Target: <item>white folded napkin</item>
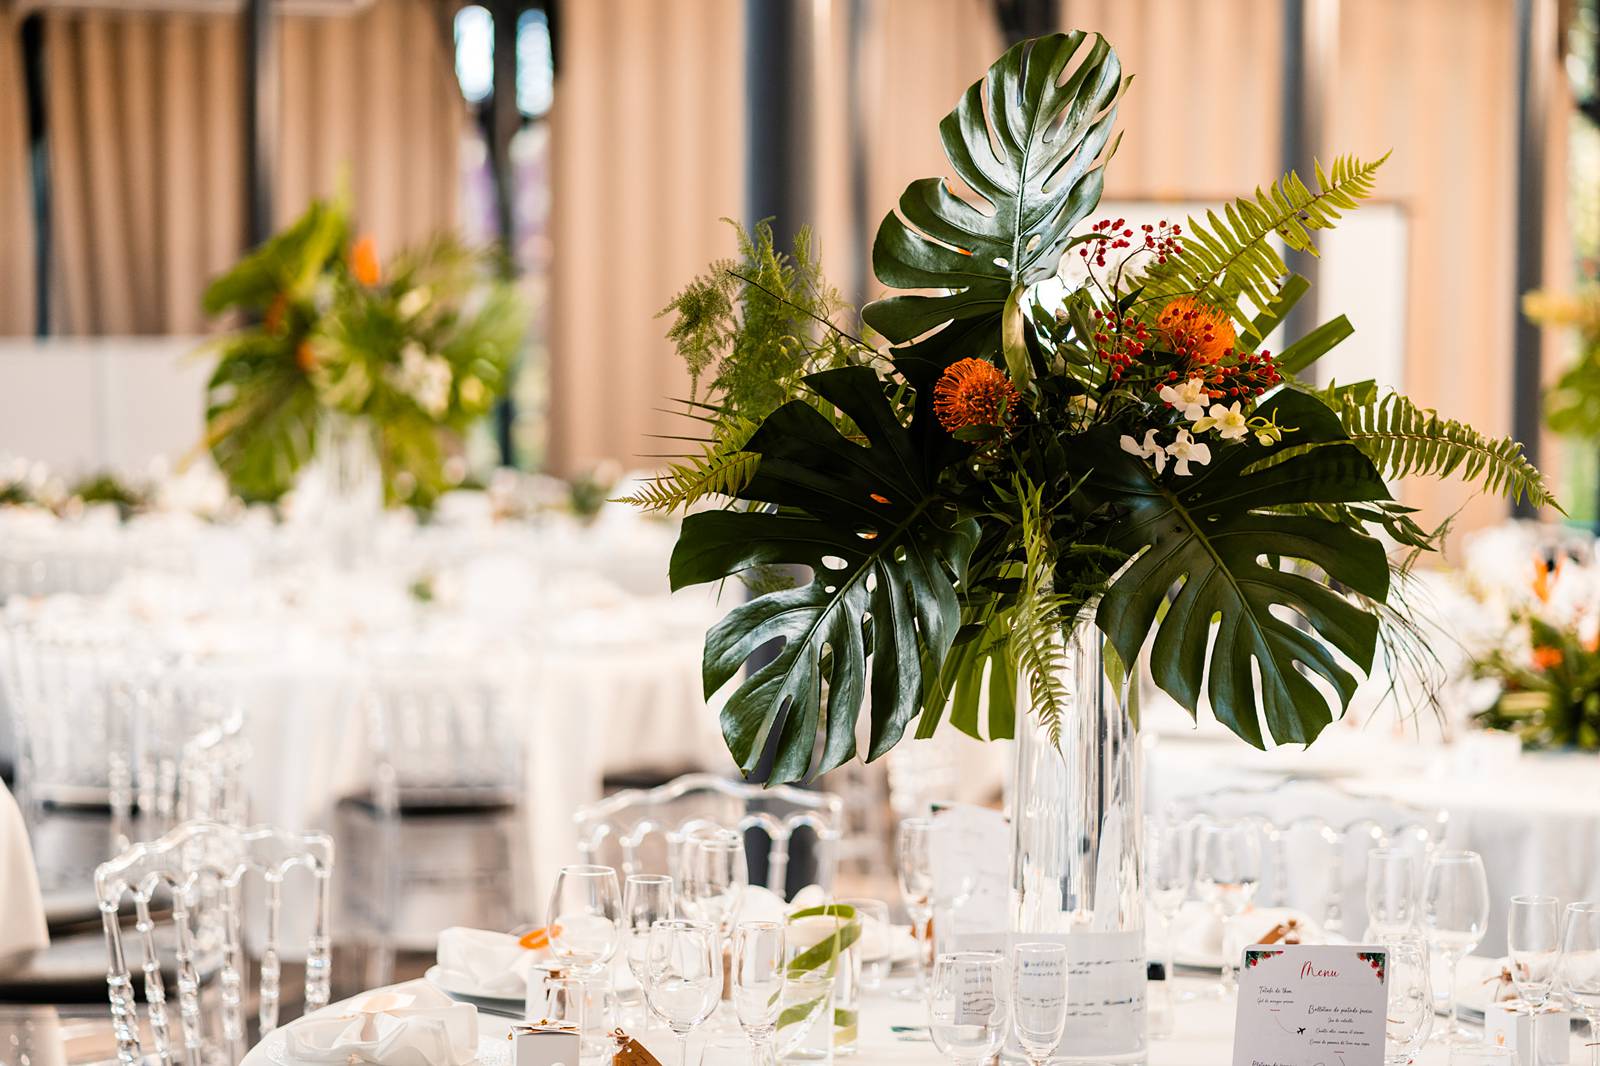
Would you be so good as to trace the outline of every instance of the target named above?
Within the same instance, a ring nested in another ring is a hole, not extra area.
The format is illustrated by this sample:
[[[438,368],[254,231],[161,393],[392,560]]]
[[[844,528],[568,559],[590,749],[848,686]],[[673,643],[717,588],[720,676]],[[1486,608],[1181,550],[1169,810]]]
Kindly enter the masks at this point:
[[[437,961],[446,978],[457,978],[460,984],[459,991],[472,994],[520,999],[526,994],[528,975],[545,953],[522,947],[517,937],[493,931],[462,927],[451,927],[442,931],[438,938]]]
[[[285,1029],[285,1048],[290,1058],[312,1062],[345,1063],[369,1063],[381,1066],[466,1066],[476,1060],[478,1040],[477,1011],[471,1004],[459,1003],[419,979],[365,995],[295,1023]]]

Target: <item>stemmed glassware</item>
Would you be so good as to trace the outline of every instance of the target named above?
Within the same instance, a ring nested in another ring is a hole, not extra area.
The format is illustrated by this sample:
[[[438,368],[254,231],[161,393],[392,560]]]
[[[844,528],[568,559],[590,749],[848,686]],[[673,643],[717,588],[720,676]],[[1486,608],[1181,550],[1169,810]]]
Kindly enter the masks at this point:
[[[1421,896],[1421,919],[1431,950],[1445,961],[1449,984],[1450,1021],[1437,1038],[1448,1043],[1471,1042],[1477,1038],[1461,1024],[1455,988],[1459,961],[1477,946],[1486,931],[1490,907],[1487,880],[1481,856],[1471,851],[1442,851],[1430,858],[1424,873]]]
[[[708,922],[673,919],[654,923],[649,936],[644,987],[649,1008],[668,1025],[676,1037],[679,1066],[688,1065],[688,1036],[712,1015],[720,1001],[723,986],[722,939],[718,930]]]
[[[622,919],[626,944],[625,955],[629,970],[640,986],[642,996],[647,964],[649,934],[654,922],[676,918],[676,891],[672,876],[656,874],[634,874],[627,877],[623,890]]]
[[[1191,887],[1194,867],[1190,853],[1191,835],[1189,826],[1184,822],[1152,817],[1145,822],[1144,870],[1148,897],[1162,921],[1162,952],[1164,1010],[1150,1012],[1149,1021],[1151,1036],[1170,1036],[1174,1020],[1173,987],[1175,962],[1174,925]]]
[[[1195,888],[1200,899],[1211,907],[1222,929],[1222,969],[1220,991],[1225,997],[1236,990],[1236,961],[1229,942],[1230,921],[1247,908],[1260,881],[1262,861],[1260,841],[1255,826],[1242,822],[1202,823],[1195,831]]]
[[[1531,895],[1512,896],[1508,920],[1508,953],[1512,977],[1519,996],[1533,1011],[1529,1062],[1538,1063],[1538,1013],[1549,998],[1561,944],[1559,925],[1559,902],[1555,897]]]
[[[1368,918],[1368,940],[1380,942],[1412,932],[1415,924],[1417,887],[1415,856],[1404,848],[1374,848],[1367,853],[1366,902]]]
[[[1014,946],[1012,963],[1014,1027],[1018,1043],[1031,1066],[1041,1066],[1050,1061],[1064,1034],[1067,1012],[1067,967],[1065,945],[1058,943],[1021,943]]]
[[[774,1034],[782,1008],[786,966],[785,953],[785,930],[779,922],[740,922],[734,929],[732,957],[733,974],[732,989],[737,1018],[750,1041],[754,1066],[775,1066]]]
[[[594,865],[571,865],[562,867],[555,880],[548,912],[547,930],[551,952],[573,976],[583,982],[586,990],[591,979],[602,974],[618,945],[622,923],[621,903],[615,870],[611,867]],[[582,1038],[587,1045],[591,1043],[586,1029]]]
[[[924,993],[929,952],[929,924],[932,917],[934,888],[933,861],[934,821],[930,818],[903,819],[898,826],[896,845],[896,865],[902,897],[912,925],[912,933],[917,946],[916,968],[912,986],[901,993],[902,998],[920,999]]]
[[[1590,1066],[1600,1066],[1600,902],[1580,902],[1567,905],[1557,975],[1568,1000],[1589,1022],[1589,1031]]]
[[[710,923],[717,928],[725,940],[729,936],[743,890],[748,883],[748,868],[742,836],[735,831],[720,829],[707,834],[692,836],[685,841],[682,859],[682,900],[685,911],[696,919]]]
[[[978,1066],[991,1060],[1000,1049],[1008,1033],[1010,989],[1003,956],[990,952],[957,952],[940,955],[934,964],[928,995],[930,1034],[937,1049],[958,1066]]]
[[[1406,1066],[1413,1061],[1431,1029],[1434,1013],[1430,981],[1430,961],[1425,941],[1419,935],[1396,935],[1387,941],[1385,947],[1388,954],[1388,987],[1385,1029],[1385,1063],[1389,1066]]]

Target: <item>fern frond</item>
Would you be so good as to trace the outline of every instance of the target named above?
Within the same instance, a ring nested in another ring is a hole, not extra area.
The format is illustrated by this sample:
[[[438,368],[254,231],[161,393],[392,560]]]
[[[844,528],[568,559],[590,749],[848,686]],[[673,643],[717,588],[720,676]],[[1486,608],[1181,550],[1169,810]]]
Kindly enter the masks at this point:
[[[1020,510],[1022,539],[1026,562],[1022,590],[1014,613],[1010,642],[1013,658],[1027,680],[1034,713],[1046,731],[1052,745],[1059,747],[1062,721],[1070,711],[1070,693],[1064,680],[1067,667],[1066,633],[1069,622],[1070,597],[1051,591],[1055,553],[1043,507],[1043,489],[1018,482],[1016,492]]]
[[[1414,475],[1442,478],[1454,476],[1480,485],[1483,490],[1518,502],[1525,498],[1533,505],[1561,508],[1539,470],[1524,456],[1522,444],[1510,438],[1491,438],[1458,421],[1441,417],[1436,411],[1419,407],[1397,391],[1381,390],[1371,381],[1348,386],[1331,386],[1317,393],[1339,416],[1349,437],[1378,467],[1386,479],[1398,479]]]
[[[756,429],[756,422],[736,420],[723,430],[724,436],[706,444],[699,455],[670,464],[666,472],[652,479],[630,496],[622,497],[619,501],[645,510],[666,513],[688,506],[710,496],[733,497],[750,483],[759,464],[759,454],[742,450]]]
[[[1310,231],[1332,228],[1344,212],[1354,209],[1372,193],[1376,171],[1388,157],[1388,153],[1373,162],[1346,155],[1335,159],[1330,172],[1316,163],[1317,191],[1313,193],[1293,170],[1270,186],[1225,206],[1222,216],[1208,210],[1203,221],[1191,216],[1182,238],[1182,252],[1148,268],[1143,299],[1162,300],[1185,293],[1235,308],[1242,293],[1256,309],[1269,307],[1279,282],[1290,271],[1270,239],[1276,235],[1288,249],[1317,255]]]

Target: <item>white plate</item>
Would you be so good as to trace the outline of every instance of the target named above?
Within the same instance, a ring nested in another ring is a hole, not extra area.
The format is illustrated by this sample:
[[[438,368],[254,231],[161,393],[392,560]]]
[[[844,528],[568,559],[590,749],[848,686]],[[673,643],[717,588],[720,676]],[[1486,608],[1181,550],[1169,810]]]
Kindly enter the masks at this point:
[[[424,979],[454,999],[499,1011],[513,1010],[519,1018],[525,1010],[526,996],[508,996],[503,993],[485,990],[474,984],[468,976],[434,965],[425,972]]]
[[[286,1027],[275,1030],[262,1040],[257,1050],[264,1055],[267,1061],[278,1066],[309,1066],[305,1060],[290,1056],[286,1046]],[[477,1066],[512,1066],[512,1043],[503,1037],[495,1038],[482,1036],[479,1041],[476,1062]]]

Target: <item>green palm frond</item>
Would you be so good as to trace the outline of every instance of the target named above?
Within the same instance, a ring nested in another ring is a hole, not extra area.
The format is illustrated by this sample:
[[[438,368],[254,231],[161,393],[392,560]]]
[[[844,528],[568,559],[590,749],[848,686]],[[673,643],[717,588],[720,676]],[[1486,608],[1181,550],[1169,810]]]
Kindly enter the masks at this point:
[[[1054,564],[1054,550],[1043,514],[1043,488],[1019,485],[1016,492],[1020,506],[1022,539],[1026,560],[1023,594],[1017,600],[1010,641],[1012,655],[1027,680],[1034,714],[1054,745],[1059,747],[1062,721],[1070,711],[1070,694],[1064,679],[1067,668],[1066,636],[1071,619],[1067,612],[1070,597],[1050,591]]]
[[[733,497],[748,485],[755,474],[759,461],[759,455],[742,450],[757,428],[757,423],[750,420],[734,419],[718,430],[719,438],[706,443],[700,454],[670,464],[666,471],[620,501],[648,511],[666,513],[685,507],[710,496]]]
[[[1525,498],[1533,505],[1561,508],[1539,470],[1524,456],[1522,444],[1510,438],[1490,438],[1461,422],[1441,417],[1435,410],[1419,407],[1403,395],[1368,381],[1346,386],[1330,386],[1317,394],[1338,414],[1352,442],[1376,464],[1386,479],[1393,480],[1415,475],[1443,478],[1455,475],[1466,481],[1478,483],[1484,491],[1519,501]]]
[[[1332,228],[1343,211],[1353,210],[1372,193],[1376,171],[1389,156],[1384,157],[1368,162],[1352,156],[1338,157],[1329,172],[1316,163],[1317,191],[1313,193],[1293,170],[1264,190],[1258,187],[1253,197],[1240,198],[1224,208],[1223,217],[1210,210],[1203,221],[1191,216],[1182,239],[1183,252],[1148,269],[1144,297],[1158,299],[1189,293],[1232,306],[1243,293],[1257,309],[1269,307],[1278,283],[1290,271],[1270,239],[1276,235],[1288,249],[1317,255],[1310,231]]]

